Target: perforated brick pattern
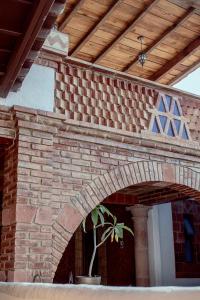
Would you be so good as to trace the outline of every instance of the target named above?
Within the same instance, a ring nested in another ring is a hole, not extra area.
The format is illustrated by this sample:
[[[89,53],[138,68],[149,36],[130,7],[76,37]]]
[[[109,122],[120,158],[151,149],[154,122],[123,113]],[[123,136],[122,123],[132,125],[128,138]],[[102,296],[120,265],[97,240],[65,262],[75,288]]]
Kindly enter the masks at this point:
[[[188,121],[188,125],[190,130],[191,136],[194,141],[200,141],[200,102],[191,99],[185,98],[184,98],[180,101],[183,112],[183,114],[187,117]]]
[[[140,133],[143,130],[149,130],[149,124],[151,127],[151,121],[152,112],[157,110],[155,107],[159,91],[137,84],[130,80],[114,74],[108,74],[102,70],[97,70],[71,63],[60,63],[56,71],[55,107],[54,111],[65,115],[67,119],[71,119],[77,121],[82,121],[94,124],[106,126],[112,128],[124,130],[131,132],[136,132]],[[183,96],[184,97],[178,97],[185,120],[191,135],[191,140],[196,141],[200,141],[200,104],[195,98]]]
[[[56,100],[55,111],[66,115],[67,118],[79,121],[83,121],[95,124],[101,125],[133,132],[140,132],[140,131],[148,128],[150,115],[150,111],[153,107],[155,96],[154,90],[137,85],[130,81],[112,77],[99,72],[81,68],[77,66],[67,64],[69,65],[61,65],[59,71],[56,75]]]

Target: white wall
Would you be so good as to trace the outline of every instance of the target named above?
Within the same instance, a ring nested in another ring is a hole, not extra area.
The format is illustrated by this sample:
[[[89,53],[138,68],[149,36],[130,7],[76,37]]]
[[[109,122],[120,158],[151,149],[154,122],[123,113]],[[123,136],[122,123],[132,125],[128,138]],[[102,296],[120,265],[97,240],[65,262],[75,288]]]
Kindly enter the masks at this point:
[[[150,277],[150,282],[152,286],[191,286],[200,285],[200,279],[196,278],[176,278],[175,263],[174,243],[172,215],[171,205],[172,204],[168,203],[155,206],[149,211],[148,226],[149,257]]]
[[[53,111],[54,103],[54,97],[55,75],[55,69],[34,64],[33,64],[22,85],[21,89],[17,92],[10,92],[7,97],[4,99],[0,97],[0,104],[10,106],[14,105],[18,105],[36,109],[39,109],[47,111]]]

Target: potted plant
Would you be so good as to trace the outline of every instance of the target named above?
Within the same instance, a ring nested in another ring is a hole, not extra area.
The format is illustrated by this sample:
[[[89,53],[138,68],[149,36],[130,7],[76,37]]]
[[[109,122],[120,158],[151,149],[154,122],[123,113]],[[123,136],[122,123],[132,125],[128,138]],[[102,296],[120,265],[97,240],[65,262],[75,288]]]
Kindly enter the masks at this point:
[[[90,214],[92,223],[93,239],[93,250],[89,266],[88,275],[89,276],[76,276],[76,282],[80,284],[80,283],[85,284],[100,284],[101,280],[101,276],[92,276],[93,265],[97,251],[98,248],[110,238],[112,243],[114,241],[118,242],[121,239],[123,239],[124,230],[128,231],[129,232],[133,235],[133,234],[132,230],[123,223],[121,223],[117,222],[117,218],[110,211],[110,210],[103,205],[100,204],[94,208]],[[100,227],[105,228],[105,229],[101,235],[100,241],[97,241],[97,232]],[[82,224],[84,232],[86,232],[86,222],[87,218],[83,220]]]

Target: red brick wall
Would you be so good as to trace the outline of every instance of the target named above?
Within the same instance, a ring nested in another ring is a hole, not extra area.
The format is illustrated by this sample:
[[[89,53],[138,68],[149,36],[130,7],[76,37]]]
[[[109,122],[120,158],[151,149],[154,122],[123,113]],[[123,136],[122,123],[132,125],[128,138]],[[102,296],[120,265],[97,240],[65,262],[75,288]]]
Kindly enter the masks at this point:
[[[153,142],[112,132],[108,133],[96,128],[88,128],[81,124],[68,123],[66,116],[23,108],[16,107],[9,112],[11,121],[2,124],[0,128],[0,134],[6,134],[11,140],[14,136],[13,127],[16,132],[16,143],[8,148],[6,162],[4,204],[5,208],[4,217],[7,216],[10,223],[4,225],[7,231],[3,235],[7,240],[6,246],[13,246],[14,260],[10,253],[6,255],[11,263],[9,273],[9,280],[22,281],[32,281],[35,274],[41,274],[43,281],[51,281],[70,238],[82,220],[91,210],[97,204],[117,191],[127,186],[146,181],[162,181],[174,183],[174,188],[183,189],[183,192],[198,197],[199,193],[189,187],[200,190],[200,181],[197,173],[187,166],[200,168],[199,155],[198,149],[191,149],[167,144],[163,145],[158,142]],[[15,229],[15,243],[13,233]],[[7,117],[8,110],[4,113]],[[14,203],[14,209],[10,209]],[[16,223],[16,229],[12,227]],[[1,261],[5,269],[5,263]]]
[[[13,144],[9,146],[5,147],[4,166],[3,190],[2,205],[2,218],[1,241],[1,251],[0,260],[1,280],[6,281],[13,281],[14,277],[13,272],[14,268],[15,246],[15,234],[16,228],[15,221],[16,223],[15,214],[16,203],[17,183],[17,148],[18,146],[16,142],[13,142]]]
[[[184,201],[180,201],[172,203],[173,222],[174,234],[175,259],[176,261],[176,274],[177,278],[200,278],[200,204],[194,201],[186,200]],[[185,261],[184,254],[184,243],[185,239],[184,234],[183,220],[184,214],[190,214],[194,227],[195,231],[195,235],[193,241],[192,240],[193,246],[193,261],[190,263]]]
[[[16,211],[17,226],[16,227],[16,246],[15,251],[16,255],[15,268],[15,280],[22,281],[20,280],[31,281],[36,274],[40,274],[44,281],[51,281],[52,271],[51,265],[52,245],[52,221],[53,211],[57,209],[52,205],[53,162],[53,134],[57,131],[54,127],[36,123],[37,118],[34,114],[27,116],[22,112],[18,114],[18,137],[19,141],[18,150],[18,187]]]

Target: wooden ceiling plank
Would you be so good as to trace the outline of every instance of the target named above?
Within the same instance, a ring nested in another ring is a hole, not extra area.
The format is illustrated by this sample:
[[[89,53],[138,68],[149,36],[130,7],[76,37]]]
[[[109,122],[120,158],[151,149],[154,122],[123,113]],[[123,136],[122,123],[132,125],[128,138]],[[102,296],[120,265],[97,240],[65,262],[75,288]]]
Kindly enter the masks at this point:
[[[196,39],[186,47],[172,59],[168,62],[160,69],[152,75],[149,79],[155,81],[161,79],[167,73],[177,65],[181,63],[186,57],[190,55],[197,50],[200,46],[200,37],[199,37]]]
[[[140,12],[130,25],[111,42],[101,53],[97,56],[93,62],[94,63],[98,64],[106,55],[109,51],[110,51],[125,37],[127,33],[133,29],[140,21],[149,11],[152,7],[152,6],[156,5],[159,1],[160,0],[152,0],[150,4],[141,12]]]
[[[162,43],[164,39],[165,39],[180,26],[185,22],[195,13],[196,9],[194,8],[190,8],[177,22],[166,30],[160,37],[145,50],[146,55],[147,55]],[[126,66],[123,70],[125,72],[129,72],[132,67],[138,62],[138,57],[135,57],[133,61]]]
[[[188,6],[192,6],[198,9],[200,9],[200,4],[199,0],[168,0],[171,2],[181,7],[188,8]]]
[[[48,13],[54,2],[54,0],[47,0],[43,1],[40,1],[33,12],[30,22],[26,31],[22,38],[23,39],[20,39],[17,48],[16,46],[16,51],[14,51],[8,64],[6,73],[1,83],[0,88],[0,94],[2,97],[6,97],[9,91],[13,85],[16,78],[21,69],[26,58],[34,42],[37,35],[43,24],[46,17],[47,17]]]
[[[184,78],[189,74],[194,71],[200,67],[200,61],[197,61],[199,62],[195,62],[192,66],[189,67],[187,71],[182,72],[178,75],[176,75],[176,76],[173,80],[169,81],[168,85],[173,85],[177,83]]]
[[[33,5],[33,3],[28,0],[14,0],[17,1],[19,3],[29,5]]]
[[[11,52],[12,51],[4,48],[0,48],[0,53],[5,53],[10,54]]]
[[[103,16],[91,30],[87,33],[83,37],[74,48],[70,51],[69,56],[73,56],[77,54],[80,50],[90,39],[100,27],[112,13],[116,8],[119,4],[123,2],[123,0],[117,0],[113,2],[113,3],[106,12]]]
[[[72,10],[72,11],[69,12],[66,17],[64,17],[63,21],[59,26],[59,30],[62,31],[70,21],[76,14],[80,8],[81,8],[85,1],[86,0],[78,0],[78,1]]]
[[[15,31],[2,28],[0,28],[0,34],[3,34],[11,36],[18,37],[22,35],[22,32],[19,32]]]

